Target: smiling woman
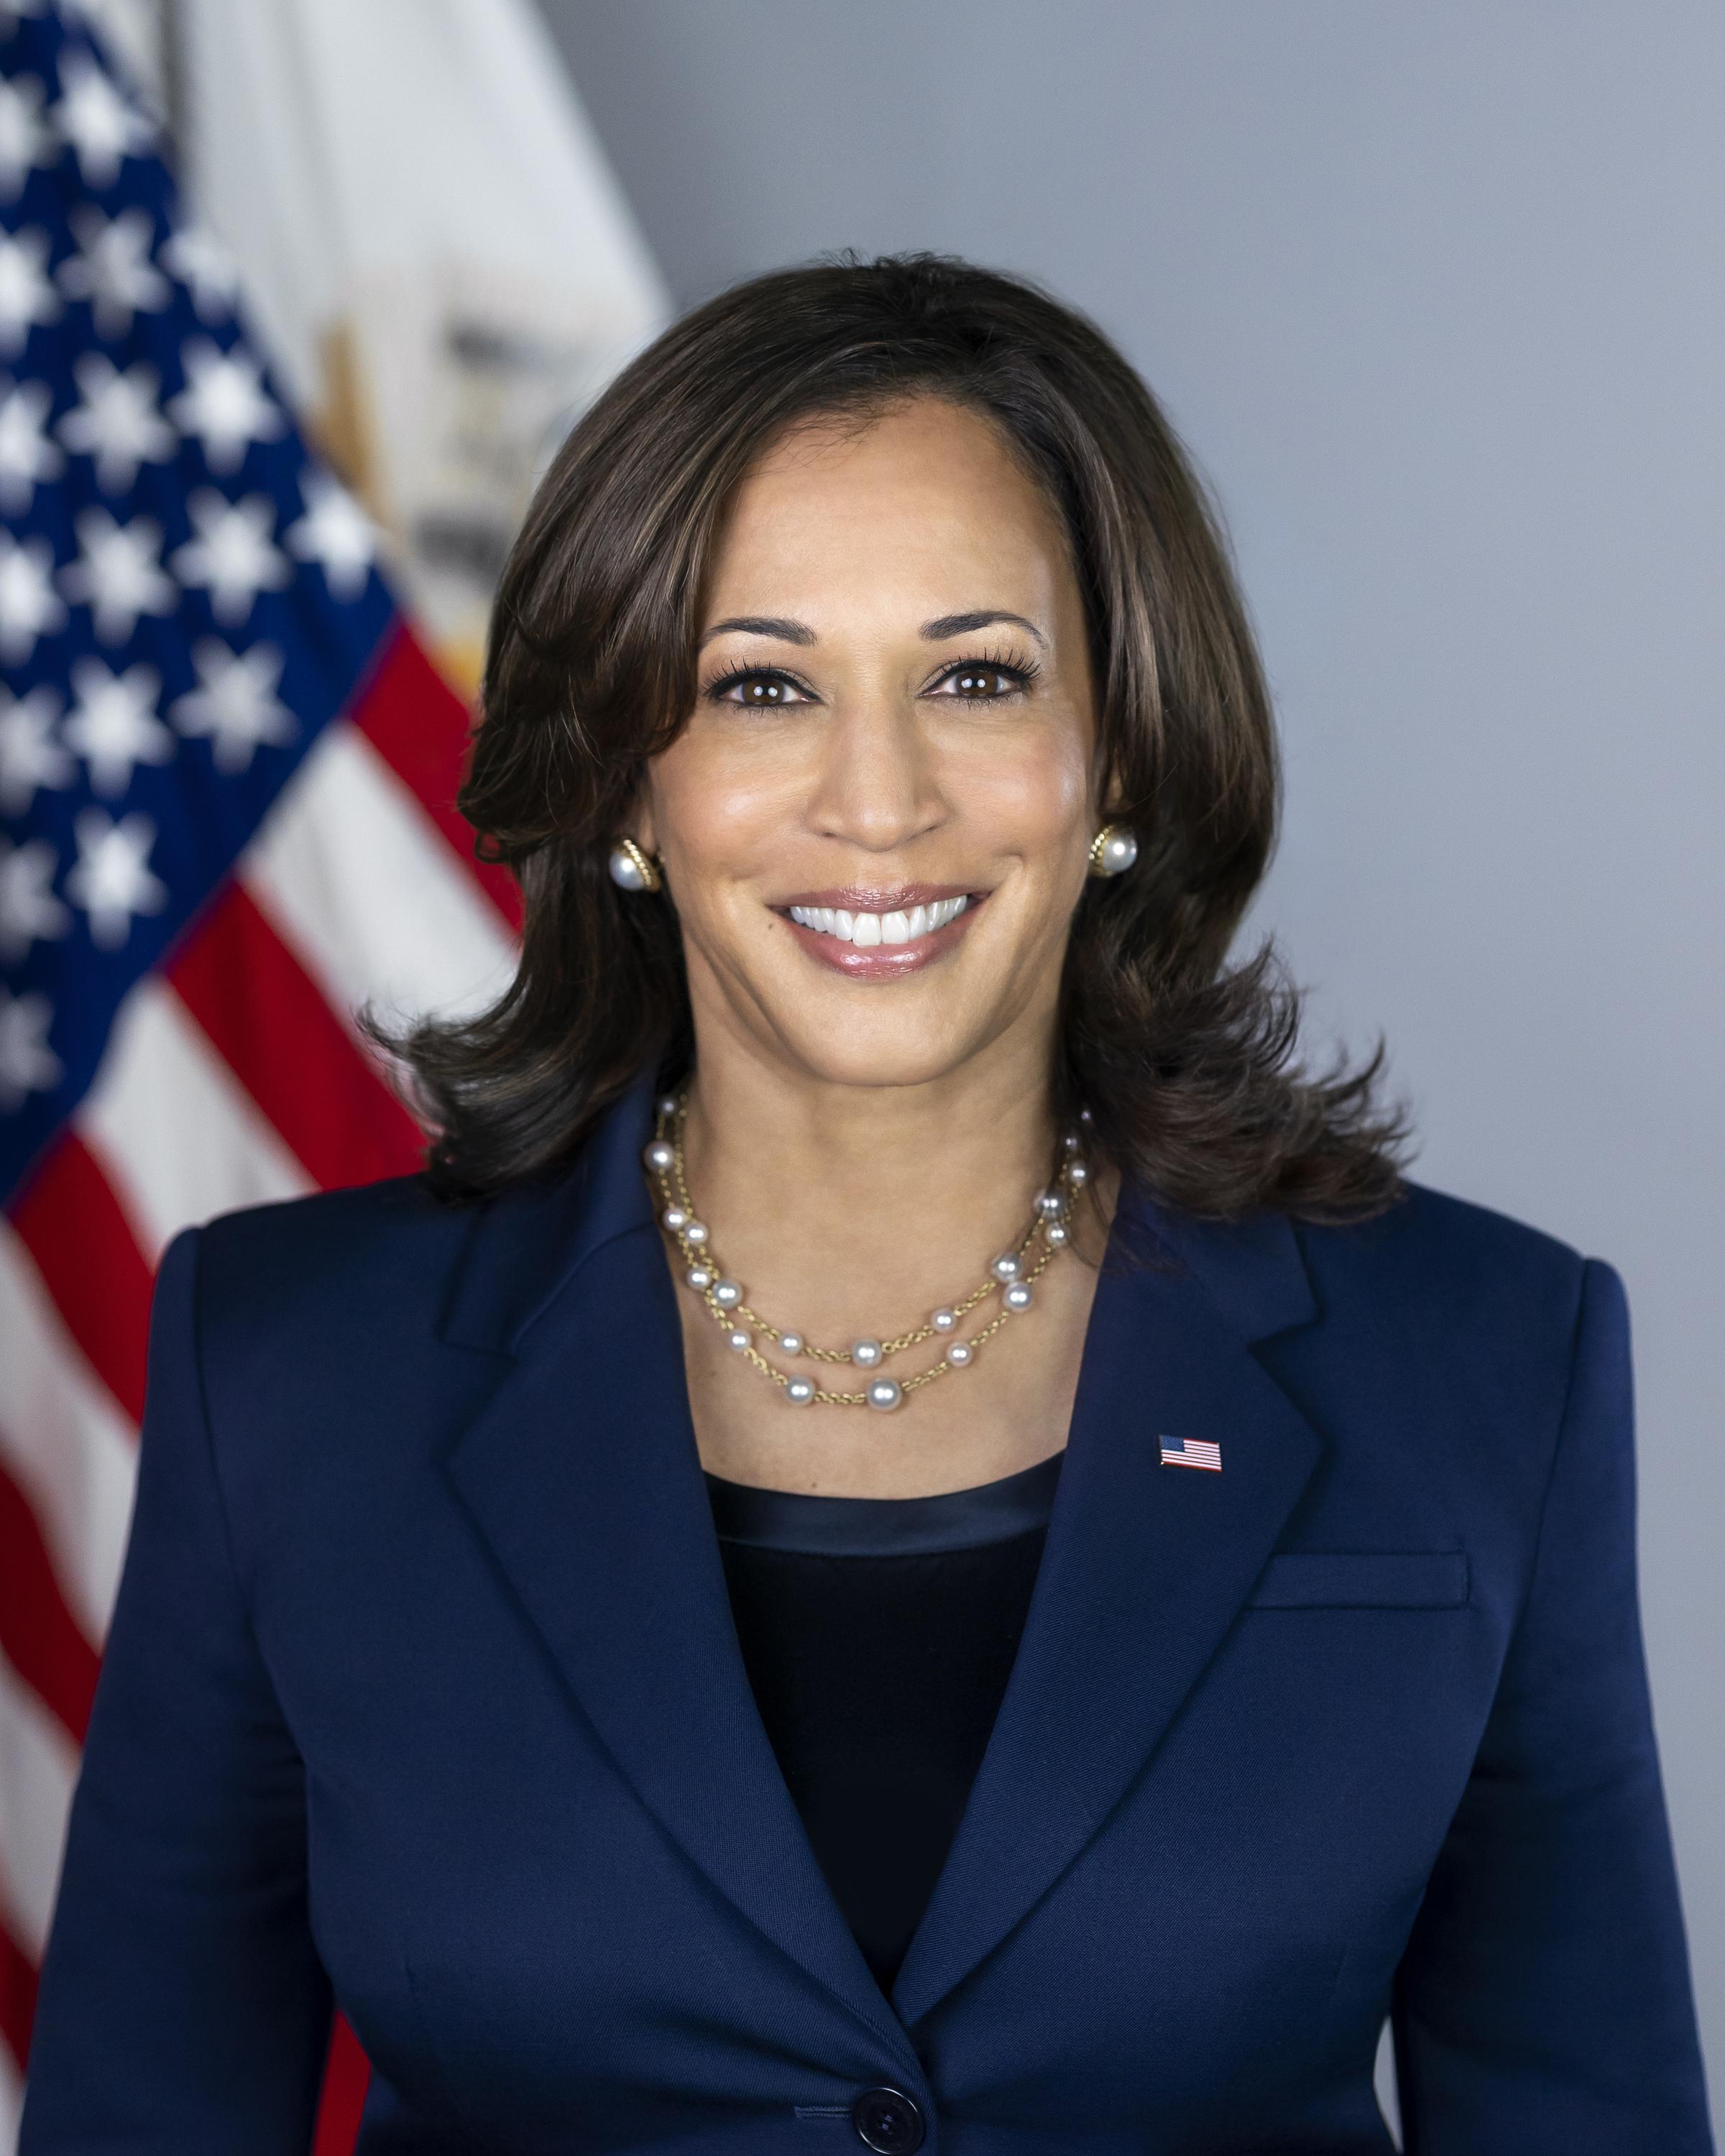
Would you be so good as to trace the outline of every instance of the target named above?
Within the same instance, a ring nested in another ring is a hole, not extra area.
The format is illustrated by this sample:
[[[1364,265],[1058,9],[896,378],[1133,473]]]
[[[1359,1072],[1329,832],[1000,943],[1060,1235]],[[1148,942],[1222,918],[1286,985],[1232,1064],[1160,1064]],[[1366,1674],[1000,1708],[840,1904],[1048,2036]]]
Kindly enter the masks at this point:
[[[781,815],[823,757],[828,791],[879,758],[913,701],[918,752],[890,781],[923,789],[920,804],[870,800],[849,855],[951,852],[958,826],[937,833],[929,803],[952,780],[963,832],[1015,789],[1045,824],[1014,865],[991,954],[1037,911],[1040,948],[1019,953],[1065,1004],[1050,1079],[1061,1111],[1088,1106],[1103,1150],[1194,1211],[1234,1215],[1268,1201],[1335,1219],[1376,1211],[1394,1194],[1400,1122],[1373,1105],[1378,1067],[1309,1081],[1292,1064],[1298,1006],[1268,947],[1236,969],[1223,960],[1274,842],[1278,782],[1275,732],[1243,609],[1200,489],[1149,392],[1093,327],[1021,282],[922,258],[763,278],[693,313],[639,359],[569,438],[527,518],[501,591],[465,810],[527,892],[526,962],[509,995],[475,1023],[421,1028],[403,1046],[439,1134],[431,1172],[450,1194],[476,1194],[566,1157],[646,1056],[674,1073],[691,1062],[702,939],[691,932],[716,889],[672,865],[669,907],[622,905],[603,875],[608,852],[627,826],[653,847],[642,792],[689,781],[715,819],[730,814],[708,785],[726,768],[768,774]],[[915,881],[894,859],[890,881],[850,877],[830,901],[847,978],[899,979],[929,962],[885,921]],[[983,957],[927,989],[920,1010],[947,1009],[945,1055],[963,1020],[947,1000],[1009,993],[1009,978]],[[1098,810],[1120,823],[1137,866],[1117,884],[1083,878]],[[841,1036],[863,1024],[915,1059],[903,998],[875,1013],[847,1006]],[[759,834],[777,852],[752,901],[788,911],[786,834]]]
[[[495,1008],[402,1041],[433,1136],[424,1175],[212,1222],[163,1260],[133,1533],[90,1727],[38,2018],[23,2156],[303,2149],[332,1993],[373,2061],[362,2156],[596,2148],[689,2156],[836,2150],[1384,2156],[1373,2060],[1389,2017],[1409,2143],[1424,2156],[1704,2156],[1706,2107],[1638,1625],[1627,1307],[1609,1265],[1404,1178],[1371,1065],[1313,1077],[1296,1061],[1298,1003],[1266,952],[1229,963],[1276,826],[1276,747],[1245,614],[1201,493],[1150,393],[1096,328],[1013,278],[922,257],[789,270],[716,299],[642,354],[572,434],[535,500],[499,596],[465,808],[525,890],[520,970]]]

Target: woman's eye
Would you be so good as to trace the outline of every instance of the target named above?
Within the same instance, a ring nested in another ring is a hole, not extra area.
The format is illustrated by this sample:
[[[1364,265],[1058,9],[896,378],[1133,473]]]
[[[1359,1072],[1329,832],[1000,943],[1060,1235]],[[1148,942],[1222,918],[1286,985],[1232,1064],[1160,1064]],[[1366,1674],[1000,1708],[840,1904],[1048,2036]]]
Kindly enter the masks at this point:
[[[711,694],[718,700],[729,701],[752,708],[778,708],[808,701],[803,690],[786,676],[768,673],[752,673],[734,676],[716,685]]]
[[[995,701],[1019,690],[1024,684],[1019,672],[996,665],[964,665],[942,677],[935,685],[933,693],[950,695],[966,701]]]

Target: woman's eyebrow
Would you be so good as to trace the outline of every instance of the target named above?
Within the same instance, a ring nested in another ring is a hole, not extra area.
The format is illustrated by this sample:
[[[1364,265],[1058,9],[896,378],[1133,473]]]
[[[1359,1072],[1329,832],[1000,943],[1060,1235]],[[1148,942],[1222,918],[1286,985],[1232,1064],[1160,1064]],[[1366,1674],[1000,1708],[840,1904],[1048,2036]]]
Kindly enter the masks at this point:
[[[1011,624],[1024,629],[1045,649],[1049,639],[1034,622],[1009,610],[988,608],[940,617],[924,624],[919,633],[923,640],[937,641],[968,634],[996,624]],[[701,646],[723,634],[737,633],[762,635],[806,648],[819,641],[814,631],[807,624],[787,617],[745,616],[727,618],[713,624],[701,637]]]
[[[996,624],[1013,624],[1024,629],[1040,644],[1047,648],[1048,638],[1033,622],[1016,613],[999,609],[985,609],[939,617],[923,624],[919,634],[926,640],[941,640],[971,633]]]
[[[712,625],[700,639],[702,645],[725,633],[745,633],[767,636],[801,646],[813,645],[817,640],[815,632],[807,625],[792,619],[762,616],[727,618]]]

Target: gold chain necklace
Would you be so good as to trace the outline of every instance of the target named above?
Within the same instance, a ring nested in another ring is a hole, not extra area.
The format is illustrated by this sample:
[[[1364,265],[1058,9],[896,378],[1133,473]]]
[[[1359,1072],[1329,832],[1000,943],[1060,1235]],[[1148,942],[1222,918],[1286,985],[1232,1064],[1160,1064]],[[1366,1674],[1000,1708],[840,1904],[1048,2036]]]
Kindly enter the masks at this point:
[[[978,1348],[1014,1316],[1027,1312],[1034,1301],[1032,1284],[1070,1238],[1069,1216],[1073,1199],[1089,1178],[1078,1130],[1064,1134],[1054,1179],[1035,1200],[1030,1223],[1015,1247],[994,1259],[983,1281],[961,1301],[934,1311],[927,1322],[892,1339],[860,1338],[844,1350],[816,1346],[795,1330],[782,1330],[749,1307],[742,1286],[726,1273],[706,1224],[697,1217],[688,1190],[682,1143],[689,1091],[686,1086],[658,1101],[655,1137],[644,1150],[644,1161],[659,1186],[661,1224],[674,1238],[685,1262],[684,1279],[726,1333],[731,1348],[782,1389],[789,1404],[865,1406],[886,1412],[897,1408],[909,1392],[974,1363]],[[891,1357],[929,1339],[948,1341],[940,1361],[901,1381],[881,1373],[860,1391],[829,1390],[809,1376],[783,1371],[762,1354],[755,1341],[762,1335],[788,1357],[874,1371]],[[967,1340],[954,1337],[960,1322],[987,1296],[999,1291],[1002,1306],[994,1317]],[[1088,1110],[1080,1111],[1081,1125],[1091,1122]]]

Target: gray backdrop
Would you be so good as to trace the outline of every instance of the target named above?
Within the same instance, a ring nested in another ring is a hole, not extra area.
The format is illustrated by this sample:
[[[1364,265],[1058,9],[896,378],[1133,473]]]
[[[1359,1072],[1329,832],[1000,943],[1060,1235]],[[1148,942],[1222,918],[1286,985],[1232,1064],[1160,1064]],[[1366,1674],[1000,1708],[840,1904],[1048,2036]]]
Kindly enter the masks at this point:
[[[1255,921],[1276,929],[1313,995],[1317,1024],[1363,1046],[1382,1027],[1425,1133],[1417,1174],[1555,1231],[1625,1272],[1637,1329],[1644,1610],[1660,1732],[1709,2056],[1725,2061],[1725,1857],[1718,1824],[1725,1746],[1719,1560],[1725,1387],[1721,975],[1725,451],[1718,407],[1725,341],[1725,9],[1707,0],[1450,0],[1427,8],[1327,0],[542,0],[582,93],[677,297],[693,300],[738,275],[837,247],[948,249],[1036,275],[1113,331],[1158,392],[1222,500],[1276,692],[1289,762],[1286,835]]]

